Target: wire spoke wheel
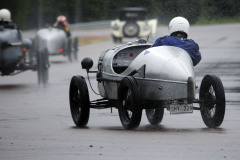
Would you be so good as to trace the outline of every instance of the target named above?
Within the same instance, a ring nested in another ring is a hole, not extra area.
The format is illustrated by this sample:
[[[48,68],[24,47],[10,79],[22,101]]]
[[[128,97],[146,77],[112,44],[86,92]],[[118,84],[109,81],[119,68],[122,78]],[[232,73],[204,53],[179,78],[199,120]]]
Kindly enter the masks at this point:
[[[140,123],[142,114],[142,110],[140,100],[140,95],[138,87],[136,82],[134,78],[132,77],[126,77],[124,78],[123,78],[120,84],[118,92],[118,109],[119,115],[122,125],[125,129],[134,129],[138,127]]]
[[[126,89],[126,91],[124,93],[122,104],[122,106],[124,109],[123,115],[127,121],[130,121],[132,117],[132,109],[130,108],[132,108],[131,104],[132,106],[131,98],[131,94],[132,94],[130,89]]]
[[[72,102],[73,106],[72,108],[74,116],[76,117],[80,117],[81,113],[82,104],[81,103],[81,94],[77,86],[75,85],[73,92]]]
[[[221,81],[220,78],[214,75],[206,75],[203,79],[201,84],[199,97],[200,101],[200,107],[202,118],[205,124],[210,128],[214,128],[219,127],[222,123],[224,118],[225,112],[225,94],[223,86]]]
[[[89,95],[86,82],[84,78],[80,76],[73,76],[70,83],[69,96],[70,108],[73,120],[77,127],[78,126],[83,126],[87,125],[89,118],[90,110],[89,106],[90,102],[89,99]]]

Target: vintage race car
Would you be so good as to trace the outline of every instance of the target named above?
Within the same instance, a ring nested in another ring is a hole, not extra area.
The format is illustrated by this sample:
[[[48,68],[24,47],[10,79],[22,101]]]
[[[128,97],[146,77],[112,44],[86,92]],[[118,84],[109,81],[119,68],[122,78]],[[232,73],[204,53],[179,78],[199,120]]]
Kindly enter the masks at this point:
[[[38,82],[41,83],[47,83],[48,79],[48,71],[49,65],[48,60],[48,56],[43,54],[40,52],[36,53],[38,54],[33,54],[32,50],[32,41],[29,39],[23,39],[22,41],[22,36],[20,30],[17,29],[8,25],[8,27],[1,25],[0,28],[0,72],[2,76],[14,75],[22,72],[28,70],[37,70],[38,76]]]
[[[203,120],[208,127],[213,128],[220,126],[223,121],[225,112],[225,92],[220,78],[214,75],[207,75],[202,79],[199,95],[199,99],[195,99],[196,89],[196,84],[192,60],[186,51],[177,47],[167,46],[151,47],[151,44],[143,43],[145,41],[137,41],[139,42],[125,44],[103,52],[100,57],[98,63],[98,71],[92,71],[88,70],[93,66],[93,62],[89,57],[82,60],[82,68],[86,69],[88,73],[96,73],[97,77],[99,94],[103,98],[92,101],[89,100],[89,94],[86,82],[84,76],[73,76],[70,83],[69,97],[71,113],[74,123],[78,126],[82,126],[87,125],[89,117],[90,108],[104,108],[115,107],[118,109],[119,115],[122,125],[125,129],[133,129],[139,126],[142,115],[142,110],[145,109],[149,123],[155,125],[159,124],[162,120],[165,108],[173,114],[193,113],[193,110],[200,110]],[[194,106],[197,102],[199,106]]]
[[[119,14],[119,18],[111,22],[112,32],[112,37],[114,42],[122,42],[122,38],[127,37],[131,38],[136,37],[140,38],[149,36],[151,34],[155,34],[157,26],[157,19],[152,19],[148,20],[147,17],[147,10],[143,8],[135,7],[131,7],[133,8],[123,8],[121,9]]]
[[[39,29],[34,39],[34,49],[35,51],[44,50],[51,56],[52,55],[60,55],[67,56],[70,62],[71,60],[72,62],[72,58],[77,59],[78,43],[78,38],[75,38],[73,44],[71,39],[67,37],[66,33],[61,29],[57,28],[50,27],[48,28]]]

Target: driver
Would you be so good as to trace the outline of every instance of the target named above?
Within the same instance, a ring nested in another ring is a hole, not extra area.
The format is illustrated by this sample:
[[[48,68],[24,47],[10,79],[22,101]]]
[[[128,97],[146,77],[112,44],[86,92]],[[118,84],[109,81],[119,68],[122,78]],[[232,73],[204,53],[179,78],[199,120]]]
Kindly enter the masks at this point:
[[[11,14],[9,10],[7,9],[1,9],[0,12],[0,27],[5,28],[12,29],[16,29],[18,32],[18,39],[21,40],[22,40],[22,35],[19,29],[18,29],[16,24],[12,22],[11,18]]]
[[[174,46],[179,47],[187,51],[191,58],[194,66],[195,66],[200,62],[201,58],[201,54],[199,51],[199,47],[197,43],[190,39],[187,39],[189,31],[189,25],[190,27],[188,20],[182,17],[176,17],[172,19],[169,24],[169,32],[170,36],[166,36],[158,38],[153,45],[153,47],[166,45],[169,46]]]
[[[11,18],[11,14],[9,10],[7,9],[1,9],[0,12],[0,26],[3,26],[4,28],[17,29],[17,25],[16,24],[12,22]]]
[[[65,16],[61,15],[59,16],[58,16],[55,25],[54,23],[54,27],[59,28],[63,30],[64,30],[67,35],[67,37],[70,37],[71,35],[70,31],[68,26],[67,19]]]

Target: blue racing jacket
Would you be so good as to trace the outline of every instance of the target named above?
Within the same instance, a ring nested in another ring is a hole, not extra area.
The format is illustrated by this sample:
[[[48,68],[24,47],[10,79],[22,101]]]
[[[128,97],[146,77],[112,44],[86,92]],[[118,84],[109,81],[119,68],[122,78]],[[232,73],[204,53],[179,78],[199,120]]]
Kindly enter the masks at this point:
[[[194,66],[195,66],[200,62],[201,58],[201,53],[199,52],[199,48],[198,44],[193,41],[193,40],[185,38],[178,37],[172,36],[166,36],[164,37],[158,38],[155,42],[153,46],[153,47],[166,45],[169,46],[174,46],[179,47],[185,50],[190,56],[192,60]]]

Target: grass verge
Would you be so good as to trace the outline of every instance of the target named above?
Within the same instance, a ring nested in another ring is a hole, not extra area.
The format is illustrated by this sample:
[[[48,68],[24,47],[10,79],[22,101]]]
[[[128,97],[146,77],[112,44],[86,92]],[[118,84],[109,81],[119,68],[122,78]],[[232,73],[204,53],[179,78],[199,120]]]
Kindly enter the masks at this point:
[[[77,45],[82,46],[86,45],[100,42],[108,40],[112,39],[111,38],[111,36],[109,35],[91,35],[87,36],[80,36],[78,37],[79,43],[79,44]]]

